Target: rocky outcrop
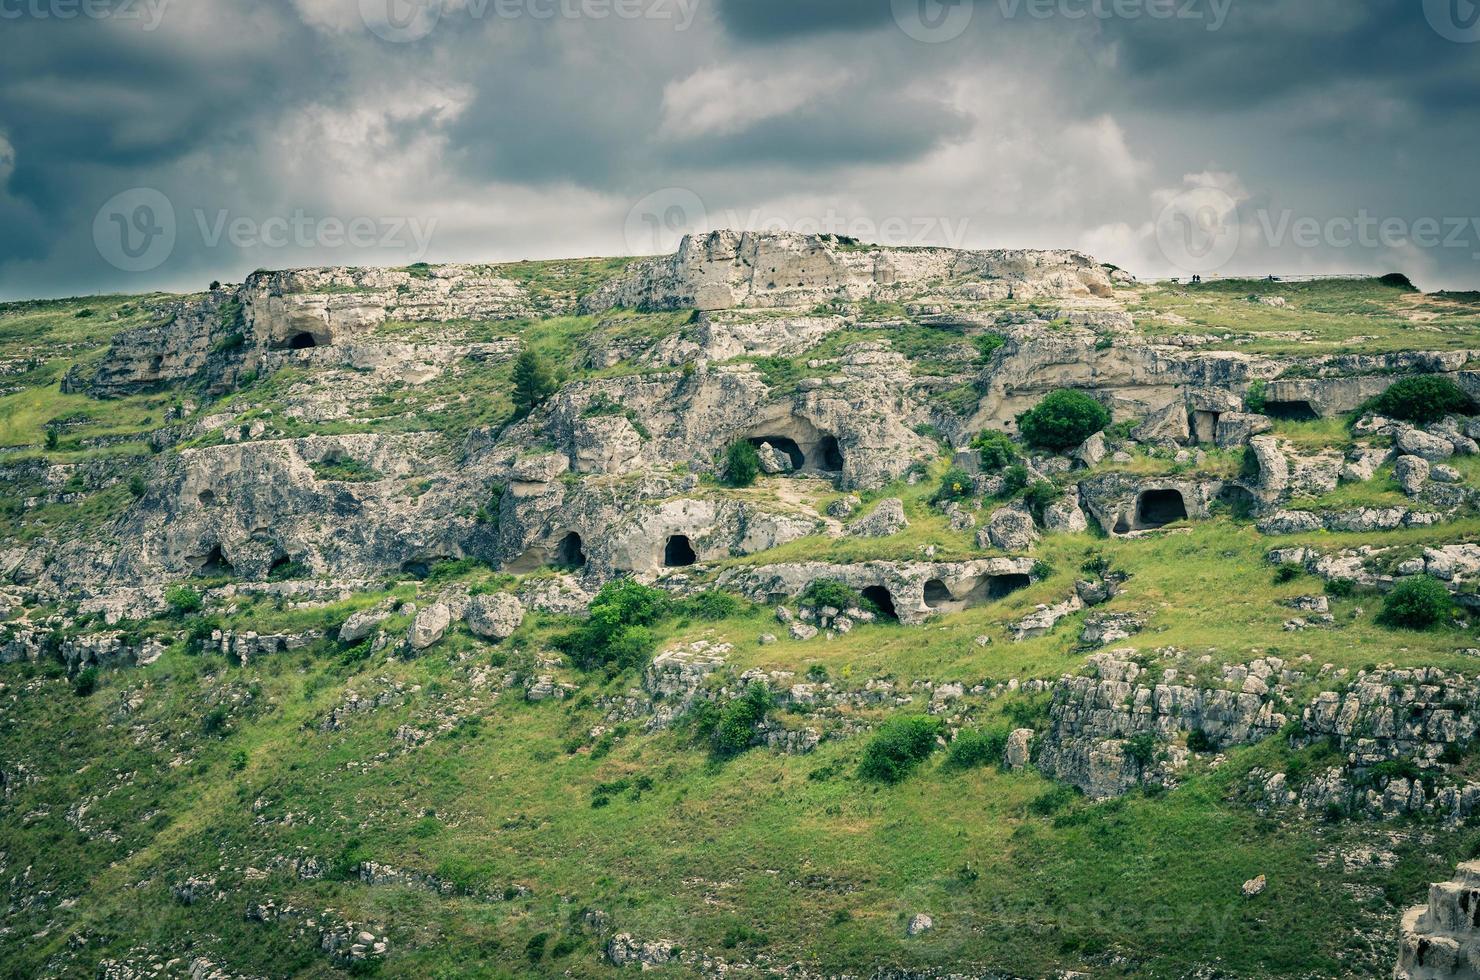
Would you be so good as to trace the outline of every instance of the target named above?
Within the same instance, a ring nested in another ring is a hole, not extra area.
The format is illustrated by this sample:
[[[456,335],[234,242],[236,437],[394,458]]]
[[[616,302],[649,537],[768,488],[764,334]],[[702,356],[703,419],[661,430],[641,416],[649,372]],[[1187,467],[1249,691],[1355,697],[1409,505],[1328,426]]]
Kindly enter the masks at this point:
[[[1401,917],[1398,960],[1393,976],[1397,980],[1474,980],[1480,976],[1480,862],[1461,863],[1453,880],[1430,885],[1427,904],[1410,909]]]
[[[1094,799],[1113,798],[1142,783],[1170,784],[1188,756],[1173,738],[1197,730],[1215,747],[1252,743],[1279,732],[1288,719],[1281,709],[1285,701],[1275,688],[1283,679],[1298,680],[1298,674],[1286,675],[1283,661],[1266,657],[1244,666],[1224,667],[1217,686],[1199,684],[1194,677],[1182,680],[1179,670],[1168,669],[1155,679],[1150,670],[1128,657],[1136,651],[1121,651],[1092,655],[1085,675],[1063,677],[1055,688],[1047,731],[1039,741],[1036,762],[1044,773],[1074,785]]]
[[[1087,256],[1075,252],[1005,250],[973,252],[931,248],[903,249],[847,244],[832,236],[717,231],[702,235],[684,236],[675,255],[633,263],[626,275],[600,287],[582,302],[583,308],[593,312],[615,307],[636,308],[722,310],[740,307],[805,307],[839,298],[851,300],[894,298],[944,279],[944,292],[978,300],[1110,295],[1113,287],[1108,271]]]
[[[877,604],[889,607],[884,612],[908,624],[922,622],[934,614],[992,601],[1031,583],[1034,575],[1034,561],[1024,558],[1000,558],[961,562],[870,562],[855,564],[833,564],[822,562],[789,563],[728,570],[719,577],[719,586],[739,592],[756,601],[774,605],[801,594],[815,580],[835,580],[858,590]]]

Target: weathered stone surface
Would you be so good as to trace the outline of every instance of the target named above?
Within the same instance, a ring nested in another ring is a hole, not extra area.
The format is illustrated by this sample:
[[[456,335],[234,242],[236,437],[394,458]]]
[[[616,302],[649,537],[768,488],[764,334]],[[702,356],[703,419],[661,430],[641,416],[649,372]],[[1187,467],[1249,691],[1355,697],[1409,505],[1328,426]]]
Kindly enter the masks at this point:
[[[1410,497],[1417,496],[1427,483],[1431,473],[1430,463],[1424,458],[1416,455],[1404,455],[1398,457],[1394,465],[1394,476],[1403,492]]]
[[[1431,462],[1446,460],[1455,454],[1454,446],[1450,440],[1439,436],[1431,435],[1419,429],[1405,427],[1397,433],[1395,441],[1399,450],[1406,455],[1420,457]]]
[[[514,633],[524,621],[525,609],[517,597],[506,593],[497,593],[490,595],[477,595],[469,600],[464,617],[471,631],[481,637],[498,641],[506,639]]]
[[[985,535],[986,540],[991,546],[1005,551],[1019,553],[1030,551],[1039,542],[1039,534],[1030,514],[1016,508],[1002,508],[993,513],[987,527],[979,536]]]
[[[871,538],[888,537],[899,533],[910,525],[906,517],[902,500],[898,498],[889,498],[882,501],[866,516],[848,525],[847,532],[850,536]]]
[[[453,621],[452,609],[446,604],[438,601],[418,611],[413,621],[407,641],[411,651],[422,651],[432,646],[441,640]]]
[[[1398,960],[1393,976],[1397,980],[1472,980],[1480,969],[1480,924],[1476,923],[1475,909],[1480,907],[1480,862],[1470,861],[1459,865],[1454,879],[1432,885],[1429,890],[1427,904],[1410,909],[1401,916]]]

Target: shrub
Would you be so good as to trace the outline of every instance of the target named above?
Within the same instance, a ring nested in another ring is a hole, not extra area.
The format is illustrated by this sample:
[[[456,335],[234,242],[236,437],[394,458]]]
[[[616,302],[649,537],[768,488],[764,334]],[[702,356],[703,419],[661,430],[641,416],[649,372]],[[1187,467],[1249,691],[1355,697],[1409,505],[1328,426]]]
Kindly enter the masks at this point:
[[[165,594],[165,600],[172,614],[176,616],[187,616],[197,612],[203,607],[203,598],[200,592],[188,586],[177,586],[167,590]]]
[[[933,499],[938,503],[963,500],[971,496],[974,486],[974,482],[972,476],[964,470],[953,466],[944,474],[939,488]]]
[[[1109,411],[1097,401],[1082,392],[1069,389],[1061,389],[1048,395],[1034,408],[1018,418],[1019,430],[1030,445],[1057,452],[1072,449],[1110,424],[1111,418]]]
[[[717,757],[726,758],[740,754],[748,748],[758,725],[765,720],[773,705],[773,697],[765,682],[752,682],[742,696],[732,701],[721,710],[709,735],[713,752]]]
[[[828,579],[818,579],[811,582],[799,597],[800,604],[814,608],[832,607],[842,611],[851,608],[867,608],[866,602],[856,590],[839,581]]]
[[[922,716],[900,716],[888,720],[881,725],[865,748],[859,771],[863,778],[891,784],[900,782],[935,750],[937,740],[944,731],[944,724],[939,719]]]
[[[206,713],[201,719],[201,730],[204,735],[213,736],[224,734],[227,728],[228,716],[226,709],[222,706],[217,706]]]
[[[1420,631],[1434,628],[1449,617],[1452,607],[1452,598],[1444,584],[1431,576],[1423,575],[1406,579],[1398,583],[1386,597],[1377,618],[1378,622],[1387,627]]]
[[[983,363],[990,361],[997,351],[1005,345],[1007,341],[1004,336],[994,333],[988,333],[974,337],[972,341],[978,352],[979,360]]]
[[[1295,580],[1305,573],[1304,567],[1297,563],[1291,562],[1285,562],[1277,567],[1273,576],[1273,583],[1278,584],[1285,584]]]
[[[539,963],[545,955],[546,947],[550,937],[548,933],[543,932],[533,935],[528,941],[525,948],[526,956],[530,963]]]
[[[555,639],[556,647],[571,655],[584,670],[610,665],[622,669],[640,665],[656,645],[656,637],[650,628],[671,612],[671,600],[668,594],[660,589],[644,586],[630,579],[619,579],[604,586],[591,603],[589,619],[582,626]]]
[[[73,681],[73,691],[79,697],[89,697],[98,687],[99,673],[96,667],[89,666],[78,672]]]
[[[1214,751],[1216,747],[1211,738],[1203,729],[1199,728],[1190,732],[1187,738],[1187,750],[1196,753],[1205,753]]]
[[[684,604],[685,611],[701,619],[714,621],[726,619],[740,611],[740,602],[734,595],[718,590],[710,590],[693,595]]]
[[[726,455],[725,476],[726,480],[732,487],[747,487],[754,484],[760,473],[760,459],[757,449],[748,440],[738,440],[730,445]]]
[[[1046,481],[1039,481],[1028,486],[1024,492],[1023,499],[1034,519],[1041,526],[1044,522],[1046,509],[1064,494],[1053,484]]]
[[[140,476],[136,474],[130,477],[128,484],[128,488],[131,495],[136,499],[144,496],[148,488],[144,479]]]
[[[1008,435],[994,429],[981,432],[972,443],[972,448],[979,452],[983,472],[997,472],[1017,462],[1020,457],[1016,446]]]
[[[1381,415],[1420,424],[1434,422],[1452,414],[1473,414],[1475,407],[1474,402],[1448,378],[1432,376],[1423,376],[1400,380],[1372,402],[1372,408]]]
[[[1158,746],[1156,736],[1149,732],[1141,732],[1126,740],[1124,751],[1125,756],[1143,768],[1151,764],[1156,757]]]
[[[1263,414],[1267,406],[1266,389],[1266,382],[1262,380],[1256,380],[1251,385],[1245,397],[1244,403],[1247,411],[1254,414]]]
[[[1043,817],[1051,816],[1069,806],[1077,799],[1078,795],[1073,788],[1066,786],[1055,786],[1036,797],[1027,805],[1030,813]]]
[[[1383,285],[1404,290],[1410,292],[1415,292],[1417,289],[1409,278],[1405,275],[1401,273],[1392,273],[1381,276],[1378,281]]]
[[[1355,594],[1356,582],[1350,579],[1332,579],[1327,582],[1324,591],[1331,598],[1344,599],[1350,598]]]
[[[1001,488],[996,495],[997,499],[1008,499],[1025,490],[1030,481],[1030,476],[1026,467],[1020,464],[1014,464],[1007,467],[1002,473],[1003,482]]]
[[[962,729],[949,746],[945,763],[948,768],[962,770],[1002,764],[1009,733],[1005,728],[988,729]]]

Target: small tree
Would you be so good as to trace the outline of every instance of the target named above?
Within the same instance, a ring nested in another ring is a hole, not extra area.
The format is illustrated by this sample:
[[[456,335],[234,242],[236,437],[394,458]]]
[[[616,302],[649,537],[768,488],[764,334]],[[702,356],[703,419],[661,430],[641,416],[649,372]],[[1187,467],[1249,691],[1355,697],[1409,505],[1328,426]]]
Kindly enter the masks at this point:
[[[518,417],[522,418],[528,415],[556,390],[557,385],[552,372],[547,363],[534,351],[526,349],[518,357],[513,368],[513,381],[514,387],[513,400]]]
[[[1402,380],[1393,385],[1373,402],[1373,409],[1384,416],[1421,424],[1437,421],[1451,414],[1472,414],[1475,408],[1474,401],[1449,379],[1435,376],[1422,376]]]
[[[1406,579],[1397,584],[1387,596],[1377,619],[1383,625],[1394,628],[1422,631],[1432,629],[1446,620],[1452,612],[1452,598],[1445,584],[1430,576],[1422,575]]]
[[[1049,394],[1033,409],[1018,418],[1019,430],[1030,445],[1056,452],[1063,452],[1078,446],[1092,435],[1108,426],[1111,421],[1110,413],[1098,402],[1081,391],[1062,389]]]
[[[758,452],[754,445],[747,440],[738,440],[730,445],[726,455],[725,477],[729,485],[737,487],[747,487],[754,484],[760,473],[760,460]]]
[[[1017,448],[1009,436],[1002,432],[993,430],[981,432],[972,443],[972,447],[979,452],[983,472],[997,472],[1018,462],[1019,456]]]

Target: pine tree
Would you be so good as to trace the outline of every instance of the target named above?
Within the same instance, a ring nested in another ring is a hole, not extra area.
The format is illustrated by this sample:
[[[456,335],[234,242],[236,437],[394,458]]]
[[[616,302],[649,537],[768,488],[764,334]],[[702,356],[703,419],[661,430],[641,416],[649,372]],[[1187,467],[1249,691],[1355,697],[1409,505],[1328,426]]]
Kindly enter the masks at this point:
[[[513,368],[514,400],[517,417],[522,418],[528,415],[554,392],[557,386],[550,368],[540,356],[531,350],[526,350],[519,355]]]

